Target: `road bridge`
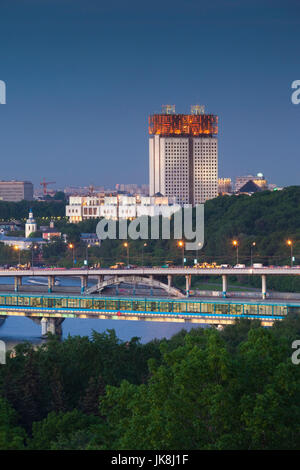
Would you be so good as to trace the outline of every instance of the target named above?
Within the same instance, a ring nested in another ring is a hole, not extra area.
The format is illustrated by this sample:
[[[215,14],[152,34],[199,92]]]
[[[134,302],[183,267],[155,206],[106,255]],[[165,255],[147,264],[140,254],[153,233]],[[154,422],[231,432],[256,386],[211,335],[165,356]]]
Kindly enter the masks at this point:
[[[176,297],[182,297],[182,293],[179,289],[173,288],[172,283],[174,276],[184,276],[186,283],[184,293],[186,297],[190,297],[191,283],[192,276],[222,276],[222,294],[225,299],[227,296],[228,276],[261,276],[261,297],[266,300],[267,292],[267,276],[275,276],[300,275],[300,267],[269,267],[255,268],[251,267],[243,268],[204,268],[182,267],[163,268],[157,267],[148,268],[144,267],[127,269],[125,268],[113,269],[106,268],[96,269],[86,269],[74,268],[70,269],[58,268],[47,269],[35,268],[24,270],[10,270],[4,269],[0,270],[0,277],[5,277],[9,276],[14,278],[14,288],[15,292],[19,292],[23,277],[44,277],[48,279],[48,293],[52,292],[55,285],[55,277],[79,277],[81,281],[81,293],[101,292],[110,283],[104,284],[108,278],[113,278],[112,284],[119,284],[118,277],[129,283],[142,282],[154,287],[158,285],[170,294]],[[97,288],[89,291],[88,284],[89,278],[96,279]],[[166,278],[166,282],[162,282],[162,278]]]

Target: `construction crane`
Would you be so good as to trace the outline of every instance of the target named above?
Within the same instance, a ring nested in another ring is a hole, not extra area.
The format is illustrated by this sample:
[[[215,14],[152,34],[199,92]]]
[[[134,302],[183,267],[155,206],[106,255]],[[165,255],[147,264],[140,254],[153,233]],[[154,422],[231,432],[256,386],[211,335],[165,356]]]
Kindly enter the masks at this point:
[[[46,182],[44,177],[43,180],[40,184],[42,187],[43,185],[43,194],[46,195],[47,195],[47,186],[51,184],[55,184],[57,182]]]

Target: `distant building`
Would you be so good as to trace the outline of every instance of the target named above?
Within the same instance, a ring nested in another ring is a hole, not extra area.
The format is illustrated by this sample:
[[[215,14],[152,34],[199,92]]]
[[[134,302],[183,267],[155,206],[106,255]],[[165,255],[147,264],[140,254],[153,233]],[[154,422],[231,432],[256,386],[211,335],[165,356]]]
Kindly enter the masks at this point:
[[[232,192],[232,183],[231,178],[219,178],[218,181],[218,194],[231,194]]]
[[[149,117],[149,162],[150,178],[149,193],[152,197],[158,192],[167,197],[175,197],[178,204],[182,205],[187,204],[195,206],[218,196],[218,142],[217,138],[218,128],[218,116],[211,114],[205,114],[203,106],[196,105],[191,107],[191,114],[176,114],[174,105],[165,105],[162,114],[154,114]]]
[[[18,202],[24,200],[33,200],[33,184],[28,181],[16,181],[0,181],[0,200],[12,202]]]
[[[283,187],[279,187],[275,184],[268,184],[268,190],[272,191],[276,191],[283,190]]]
[[[243,185],[244,186],[248,181],[252,181],[258,186],[262,189],[267,189],[267,181],[262,173],[258,173],[256,176],[252,175],[241,176],[236,178],[235,187],[235,192],[239,192]]]
[[[262,190],[253,180],[249,180],[246,184],[241,187],[239,191],[239,194],[249,194],[249,195],[253,194]]]
[[[8,246],[20,248],[18,249],[22,250],[26,250],[31,249],[33,245],[41,245],[47,243],[46,241],[41,238],[35,237],[28,238],[20,237],[11,237],[3,235],[0,235],[0,243],[3,243]]]
[[[148,196],[149,194],[149,185],[144,184],[139,186],[138,184],[116,184],[116,191],[118,192],[122,191],[132,195],[137,194]]]
[[[88,245],[95,246],[99,246],[101,242],[100,241],[96,233],[81,233],[80,238],[80,240],[84,243]]]
[[[21,230],[22,225],[21,222],[17,221],[12,221],[8,222],[0,222],[0,233],[3,234],[7,233],[8,232]]]
[[[59,238],[61,237],[61,233],[56,227],[55,229],[54,223],[52,220],[49,227],[40,227],[40,229],[43,233],[42,234],[42,238],[48,241],[52,241],[50,240],[54,238]]]

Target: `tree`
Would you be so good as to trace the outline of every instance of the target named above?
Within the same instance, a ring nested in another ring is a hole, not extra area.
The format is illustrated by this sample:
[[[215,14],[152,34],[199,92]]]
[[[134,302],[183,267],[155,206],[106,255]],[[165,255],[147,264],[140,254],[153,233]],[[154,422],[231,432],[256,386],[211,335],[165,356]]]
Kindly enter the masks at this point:
[[[32,432],[32,437],[28,442],[29,449],[36,450],[42,449],[45,450],[50,450],[59,447],[59,442],[64,442],[64,447],[68,448],[67,442],[72,441],[76,434],[76,441],[78,444],[78,431],[82,434],[88,434],[88,440],[83,439],[84,445],[86,445],[93,438],[97,436],[93,428],[101,423],[98,417],[87,415],[75,409],[65,413],[61,412],[57,413],[51,411],[46,418],[39,422],[33,423]]]
[[[15,411],[3,397],[0,397],[0,450],[20,450],[24,449],[24,444],[26,436],[25,430],[18,426],[17,425],[17,416]]]

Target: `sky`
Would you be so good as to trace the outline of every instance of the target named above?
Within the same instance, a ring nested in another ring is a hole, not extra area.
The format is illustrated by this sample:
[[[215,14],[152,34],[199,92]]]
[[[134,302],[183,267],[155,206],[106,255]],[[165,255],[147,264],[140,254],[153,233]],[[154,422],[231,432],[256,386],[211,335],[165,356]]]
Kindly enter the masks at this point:
[[[148,115],[160,111],[163,104],[175,104],[177,113],[188,113],[192,104],[204,104],[207,112],[219,115],[219,176],[234,178],[239,175],[263,173],[269,182],[282,186],[299,184],[300,164],[300,106],[291,103],[292,81],[300,79],[300,0],[154,0],[147,2],[133,0],[104,2],[99,0],[0,0],[0,80],[5,81],[7,89],[6,104],[0,106],[0,148],[1,162],[0,179],[28,179],[38,186],[43,177],[57,183],[53,187],[62,188],[68,185],[103,185],[112,187],[117,183],[148,183],[149,174],[148,135]]]

